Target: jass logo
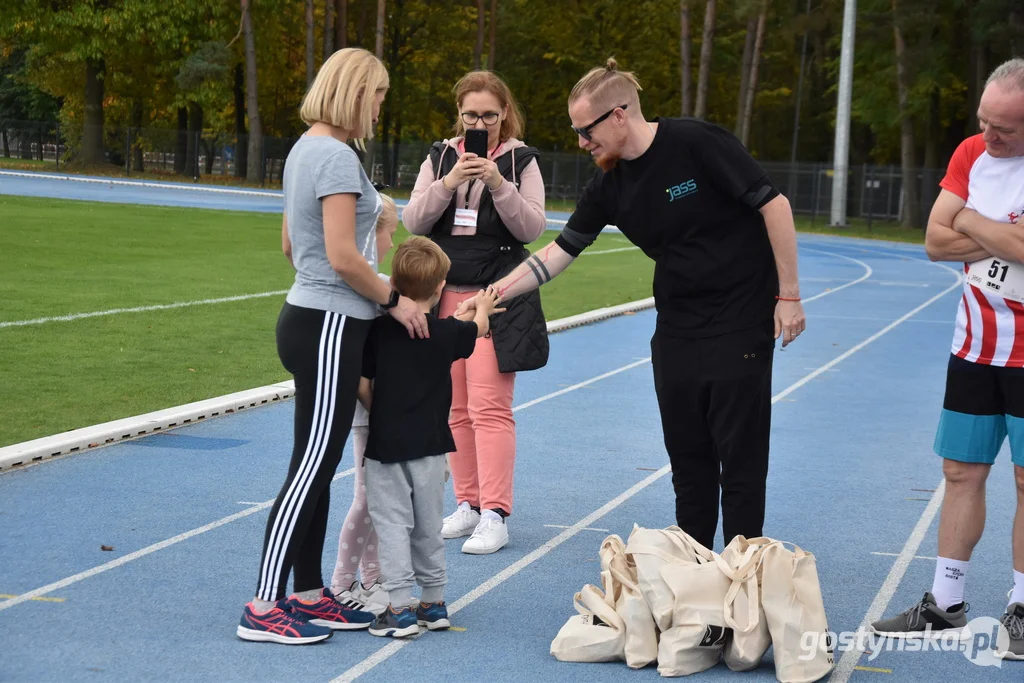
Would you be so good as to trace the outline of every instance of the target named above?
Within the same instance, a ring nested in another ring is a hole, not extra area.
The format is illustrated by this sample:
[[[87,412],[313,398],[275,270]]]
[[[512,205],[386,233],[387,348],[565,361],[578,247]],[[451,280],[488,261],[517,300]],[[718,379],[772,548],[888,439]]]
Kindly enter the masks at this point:
[[[666,191],[670,197],[670,203],[674,201],[677,198],[681,198],[697,192],[697,185],[694,179],[689,180],[666,189]]]

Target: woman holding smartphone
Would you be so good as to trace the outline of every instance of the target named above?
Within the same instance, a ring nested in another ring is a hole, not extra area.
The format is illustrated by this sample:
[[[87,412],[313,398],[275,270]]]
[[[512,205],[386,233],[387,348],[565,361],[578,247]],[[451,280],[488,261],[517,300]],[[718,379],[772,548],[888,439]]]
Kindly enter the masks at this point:
[[[459,303],[512,270],[529,253],[524,245],[536,240],[546,228],[544,185],[536,150],[518,139],[523,129],[522,117],[507,85],[491,71],[476,71],[466,74],[453,88],[458,112],[454,138],[434,143],[421,169],[402,219],[410,233],[428,236],[445,251],[452,263],[439,307],[442,318],[453,314]],[[474,354],[452,366],[453,399],[450,422],[457,450],[449,456],[458,509],[443,521],[444,538],[470,537],[461,548],[467,554],[490,554],[505,546],[509,539],[506,521],[513,509],[513,476],[516,448],[515,424],[512,412],[515,372],[536,369],[546,364],[548,352],[546,325],[538,296],[525,295],[506,301],[507,312],[494,316],[490,335],[478,339]]]

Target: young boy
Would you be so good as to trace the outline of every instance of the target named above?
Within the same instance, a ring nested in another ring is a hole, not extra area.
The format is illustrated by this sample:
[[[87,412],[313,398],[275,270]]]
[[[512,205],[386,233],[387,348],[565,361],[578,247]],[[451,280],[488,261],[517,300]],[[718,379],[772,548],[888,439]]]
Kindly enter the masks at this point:
[[[364,459],[367,496],[371,521],[378,537],[381,572],[390,603],[368,630],[375,636],[403,637],[418,634],[420,624],[433,631],[450,627],[443,595],[446,573],[442,527],[446,454],[456,449],[448,421],[452,398],[450,371],[453,361],[471,356],[477,339],[489,332],[488,318],[500,298],[492,287],[477,294],[475,308],[456,318],[439,319],[429,314],[439,300],[451,261],[435,243],[423,237],[412,237],[399,247],[392,262],[392,286],[401,294],[417,302],[428,319],[429,338],[411,339],[403,326],[387,316],[374,321],[365,345],[359,399],[370,412],[370,431]],[[415,611],[410,606],[414,581],[424,589]]]

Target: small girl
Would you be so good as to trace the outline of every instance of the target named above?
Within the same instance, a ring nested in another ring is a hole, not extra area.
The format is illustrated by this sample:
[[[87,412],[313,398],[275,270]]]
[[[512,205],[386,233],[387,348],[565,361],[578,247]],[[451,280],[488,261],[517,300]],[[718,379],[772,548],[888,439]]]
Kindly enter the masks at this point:
[[[388,595],[379,581],[380,571],[377,536],[372,526],[367,505],[363,461],[369,430],[369,414],[358,401],[352,427],[355,475],[353,500],[341,530],[336,564],[330,588],[340,603],[352,609],[359,609],[379,614],[388,607]],[[385,255],[391,250],[398,222],[396,205],[388,195],[380,194],[383,208],[376,225],[376,254],[378,271]],[[387,275],[379,273],[380,277],[388,279]]]

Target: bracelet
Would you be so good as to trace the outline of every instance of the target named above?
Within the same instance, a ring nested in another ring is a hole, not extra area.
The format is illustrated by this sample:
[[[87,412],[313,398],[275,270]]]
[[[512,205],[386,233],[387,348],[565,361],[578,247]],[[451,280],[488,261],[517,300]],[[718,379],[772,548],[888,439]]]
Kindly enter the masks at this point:
[[[779,301],[796,302],[800,302],[802,298],[796,297],[798,298],[786,298],[778,296],[774,298]]]

